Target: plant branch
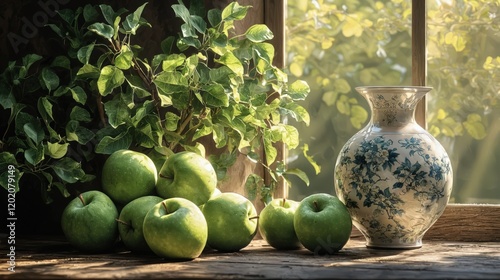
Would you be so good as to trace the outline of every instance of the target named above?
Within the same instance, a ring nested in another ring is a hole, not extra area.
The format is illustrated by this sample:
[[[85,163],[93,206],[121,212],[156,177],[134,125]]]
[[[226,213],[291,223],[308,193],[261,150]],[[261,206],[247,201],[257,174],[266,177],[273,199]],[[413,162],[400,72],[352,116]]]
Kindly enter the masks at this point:
[[[103,126],[106,127],[106,122],[104,108],[102,101],[102,96],[99,94],[98,94],[96,99],[96,103],[99,115],[100,120]]]

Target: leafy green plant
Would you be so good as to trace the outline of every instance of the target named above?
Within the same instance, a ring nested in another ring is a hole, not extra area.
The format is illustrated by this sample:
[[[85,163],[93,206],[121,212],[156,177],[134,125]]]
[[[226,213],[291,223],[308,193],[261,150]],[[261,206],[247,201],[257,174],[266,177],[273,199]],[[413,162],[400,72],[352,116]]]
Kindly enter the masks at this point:
[[[263,200],[269,201],[279,180],[294,175],[309,183],[306,174],[298,169],[287,169],[286,163],[277,161],[276,143],[283,143],[291,150],[300,145],[298,130],[284,121],[287,116],[308,125],[310,115],[298,102],[305,99],[309,91],[308,83],[299,80],[288,84],[286,73],[273,65],[274,49],[268,41],[274,36],[266,25],[256,23],[242,34],[231,35],[235,21],[244,19],[250,6],[241,6],[235,1],[222,10],[213,9],[205,13],[202,1],[191,1],[189,8],[180,2],[171,6],[182,23],[178,37],[167,37],[161,43],[161,53],[148,58],[141,55],[148,46],[133,43],[140,31],[152,26],[141,16],[147,2],[130,13],[122,8],[116,11],[109,5],[85,6],[75,10],[59,10],[60,24],[49,24],[67,51],[51,60],[32,54],[17,62],[11,62],[2,75],[0,104],[8,118],[8,124],[2,136],[1,159],[7,164],[13,164],[20,170],[19,176],[29,173],[40,179],[44,198],[54,185],[67,195],[66,184],[87,182],[95,177],[99,164],[96,154],[109,154],[120,149],[133,149],[147,153],[155,159],[183,150],[189,150],[205,155],[206,145],[212,145],[225,152],[209,156],[222,178],[240,153],[263,166],[272,180],[267,182],[257,175],[250,175],[245,186],[253,193],[260,193]]]

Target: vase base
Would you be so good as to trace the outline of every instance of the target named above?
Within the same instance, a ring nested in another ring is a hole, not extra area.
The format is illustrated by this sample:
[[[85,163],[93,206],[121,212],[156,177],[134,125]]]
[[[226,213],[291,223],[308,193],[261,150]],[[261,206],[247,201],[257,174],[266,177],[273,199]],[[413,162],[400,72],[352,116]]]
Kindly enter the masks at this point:
[[[418,249],[422,247],[422,242],[420,241],[415,242],[411,243],[379,243],[367,241],[366,246],[367,248],[378,249],[388,249],[403,250]]]

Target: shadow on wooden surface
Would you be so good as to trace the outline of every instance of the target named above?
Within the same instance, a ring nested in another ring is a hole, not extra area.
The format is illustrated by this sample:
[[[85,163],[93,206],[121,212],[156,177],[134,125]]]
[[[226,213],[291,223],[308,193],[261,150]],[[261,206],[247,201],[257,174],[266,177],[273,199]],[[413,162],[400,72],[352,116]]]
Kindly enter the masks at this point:
[[[427,241],[422,248],[411,250],[385,250],[365,248],[364,239],[359,236],[352,238],[341,251],[333,255],[319,256],[305,249],[289,251],[277,251],[259,238],[241,251],[232,253],[224,253],[208,250],[195,260],[179,262],[171,262],[153,255],[136,255],[125,250],[121,245],[117,245],[112,252],[101,254],[82,254],[75,250],[62,238],[34,238],[18,239],[16,243],[16,273],[11,273],[5,269],[0,272],[0,278],[19,279],[55,279],[59,278],[88,279],[120,278],[147,279],[187,279],[327,279],[484,279],[500,279],[500,243],[484,242],[474,243]]]

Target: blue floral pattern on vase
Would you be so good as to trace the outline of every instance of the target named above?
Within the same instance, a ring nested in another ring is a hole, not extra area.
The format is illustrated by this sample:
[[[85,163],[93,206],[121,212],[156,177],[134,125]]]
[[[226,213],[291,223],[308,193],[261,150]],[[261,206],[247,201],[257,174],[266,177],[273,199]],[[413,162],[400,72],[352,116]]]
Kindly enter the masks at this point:
[[[443,212],[448,202],[452,185],[452,167],[447,153],[437,140],[415,123],[412,115],[415,106],[411,105],[409,111],[407,104],[400,99],[401,95],[392,94],[389,98],[380,94],[374,99],[385,104],[379,107],[387,112],[372,112],[372,119],[368,125],[349,140],[342,149],[337,159],[335,170],[335,186],[338,197],[345,203],[351,214],[354,225],[366,236],[368,247],[410,248],[419,248],[422,244],[422,237]],[[411,104],[417,104],[414,97]],[[372,111],[379,109],[372,105]]]

